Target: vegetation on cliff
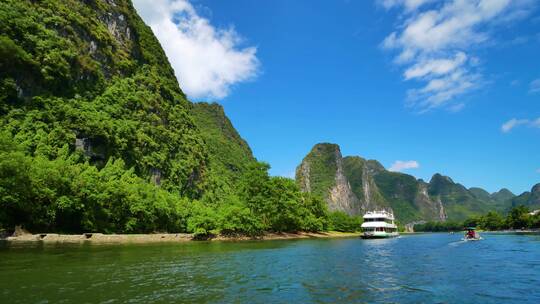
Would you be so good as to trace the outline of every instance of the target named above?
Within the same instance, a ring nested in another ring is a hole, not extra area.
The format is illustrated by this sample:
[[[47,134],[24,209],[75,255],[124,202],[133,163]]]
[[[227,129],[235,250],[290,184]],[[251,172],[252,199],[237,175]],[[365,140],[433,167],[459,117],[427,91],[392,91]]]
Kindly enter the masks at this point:
[[[210,169],[220,176],[227,177],[227,181],[230,183],[237,181],[240,175],[245,172],[247,165],[255,160],[249,146],[245,140],[241,137],[225,114],[222,106],[216,103],[208,103],[200,102],[193,104],[191,111],[196,125],[200,132],[203,139],[206,144],[210,160]]]
[[[318,196],[326,198],[328,195],[328,190],[335,185],[335,173],[337,169],[337,165],[335,159],[340,147],[334,144],[333,144],[316,144],[304,160],[304,163],[308,166],[299,166],[296,171],[296,181],[304,189],[309,189],[310,192]]]
[[[532,187],[531,191],[529,191],[525,192],[520,195],[513,198],[512,198],[511,202],[512,206],[516,206],[523,205],[531,209],[540,209],[540,184],[537,184]]]
[[[152,32],[141,20],[128,0],[54,0],[32,1],[7,0],[0,3],[0,189],[0,229],[12,229],[16,224],[37,232],[91,232],[124,233],[165,231],[174,232],[248,234],[258,234],[264,231],[322,231],[334,224],[328,216],[325,203],[315,196],[300,191],[293,180],[268,175],[269,166],[254,159],[248,146],[236,132],[220,106],[213,104],[193,104],[188,101],[180,88],[164,53]]]
[[[348,156],[341,158],[338,145],[326,143],[321,143],[314,146],[298,167],[296,177],[298,184],[303,191],[314,193],[325,198],[329,205],[340,210],[340,200],[352,202],[358,206],[352,209],[361,212],[374,209],[391,208],[399,221],[405,224],[423,220],[434,221],[443,221],[447,220],[460,222],[470,217],[484,214],[489,211],[508,212],[512,205],[524,204],[532,208],[540,205],[540,186],[515,198],[513,194],[506,189],[491,194],[480,188],[467,189],[463,185],[456,183],[449,177],[437,174],[427,183],[410,175],[398,172],[391,172],[387,170],[376,160],[367,160],[358,156]],[[343,192],[334,189],[346,189],[348,186],[354,195],[352,199]],[[345,180],[338,178],[340,168],[343,172]],[[341,181],[342,185],[336,185],[337,181]]]

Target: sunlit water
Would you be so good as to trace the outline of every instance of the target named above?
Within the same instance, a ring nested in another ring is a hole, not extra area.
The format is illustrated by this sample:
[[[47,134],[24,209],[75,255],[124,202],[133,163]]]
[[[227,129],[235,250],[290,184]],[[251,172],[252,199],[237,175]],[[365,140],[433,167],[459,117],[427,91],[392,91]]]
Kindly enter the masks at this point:
[[[132,245],[0,245],[0,303],[239,303],[510,303],[540,303],[540,235],[484,234],[484,240],[479,242],[462,242],[458,234],[426,234],[406,236],[386,240],[336,239],[236,242],[199,242],[164,244]]]

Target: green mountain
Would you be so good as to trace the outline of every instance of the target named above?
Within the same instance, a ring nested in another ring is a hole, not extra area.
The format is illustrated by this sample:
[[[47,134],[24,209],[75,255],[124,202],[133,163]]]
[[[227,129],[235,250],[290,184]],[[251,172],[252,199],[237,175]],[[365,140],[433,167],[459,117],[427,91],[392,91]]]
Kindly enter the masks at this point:
[[[503,203],[507,202],[516,196],[509,190],[505,188],[504,188],[499,191],[491,194],[490,197],[495,201],[499,203]]]
[[[198,236],[217,233],[254,235],[269,231],[319,231],[332,227],[342,227],[349,219],[341,221],[329,220],[325,202],[301,191],[293,180],[268,175],[268,164],[256,162],[248,145],[239,135],[219,105],[203,103],[191,104],[181,90],[166,56],[150,28],[143,23],[129,0],[4,0],[0,5],[0,233],[20,225],[33,232],[65,232],[146,233],[160,231],[193,233]]]
[[[490,193],[485,190],[481,188],[476,187],[472,187],[468,189],[471,194],[476,198],[478,199],[487,201],[492,199],[492,197]]]
[[[431,197],[436,197],[441,200],[449,219],[462,220],[472,215],[478,215],[483,214],[495,208],[494,204],[488,196],[484,201],[483,196],[484,190],[478,188],[471,191],[466,188],[462,185],[453,181],[450,177],[435,174],[429,182],[428,193]],[[477,193],[477,197],[474,193]]]
[[[232,182],[234,181],[245,172],[247,165],[255,160],[250,147],[247,143],[239,134],[225,114],[222,106],[216,103],[201,103],[194,103],[191,111],[196,125],[199,130],[206,145],[210,160],[210,167],[213,171],[221,176],[226,176]]]
[[[193,107],[181,90],[166,56],[151,30],[137,14],[130,1],[28,0],[8,0],[0,2],[0,177],[0,224],[10,227],[20,223],[32,229],[70,231],[84,230],[103,231],[141,231],[183,229],[176,197],[194,199],[202,197],[211,184],[211,158],[204,134],[196,125],[192,112]]]
[[[0,3],[0,108],[2,129],[8,132],[21,143],[27,151],[55,158],[65,145],[72,152],[78,149],[83,150],[91,162],[103,166],[108,158],[122,159],[128,167],[133,167],[137,175],[154,179],[165,188],[197,196],[207,168],[207,150],[190,114],[191,104],[180,89],[168,60],[150,28],[143,23],[129,1],[89,1],[67,0],[31,1],[7,0]]]
[[[525,192],[518,196],[514,197],[511,201],[512,208],[513,207],[523,205],[530,209],[531,210],[535,210],[540,209],[540,183],[533,186],[530,192],[529,191]]]
[[[341,210],[353,215],[361,214],[366,211],[379,208],[392,209],[399,220],[404,223],[426,220],[443,221],[447,219],[454,220],[462,220],[472,215],[479,215],[491,210],[506,210],[513,195],[504,189],[492,195],[480,188],[467,189],[450,178],[436,173],[428,183],[407,174],[387,171],[377,160],[369,160],[356,156],[343,157],[337,144],[322,143],[314,146],[296,170],[296,177],[299,187],[304,191],[313,193],[322,197],[326,200],[330,210]]]

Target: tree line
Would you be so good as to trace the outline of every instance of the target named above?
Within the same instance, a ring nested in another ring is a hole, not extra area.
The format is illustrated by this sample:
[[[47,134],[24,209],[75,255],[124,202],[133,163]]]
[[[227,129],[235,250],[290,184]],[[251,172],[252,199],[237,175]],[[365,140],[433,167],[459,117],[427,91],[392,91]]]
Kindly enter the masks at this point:
[[[512,208],[506,216],[494,211],[491,211],[483,215],[471,217],[462,222],[449,221],[445,222],[429,222],[422,224],[418,224],[414,226],[414,231],[421,232],[439,232],[460,231],[467,227],[476,227],[480,229],[492,231],[511,229],[536,229],[540,228],[540,212],[533,213],[525,206],[521,205]]]
[[[351,217],[341,212],[329,212],[323,199],[300,191],[293,179],[275,177],[268,174],[269,164],[254,161],[250,163],[234,187],[220,182],[217,175],[211,188],[200,199],[193,199],[155,185],[136,174],[133,168],[128,168],[122,159],[111,157],[100,169],[90,163],[81,152],[72,151],[66,144],[53,159],[37,152],[30,154],[7,132],[1,132],[0,137],[0,229],[11,230],[18,224],[33,232],[81,233],[86,232],[123,233],[181,232],[192,233],[199,236],[213,234],[237,234],[256,235],[266,232],[326,231],[330,230],[345,231],[360,230],[361,218]]]

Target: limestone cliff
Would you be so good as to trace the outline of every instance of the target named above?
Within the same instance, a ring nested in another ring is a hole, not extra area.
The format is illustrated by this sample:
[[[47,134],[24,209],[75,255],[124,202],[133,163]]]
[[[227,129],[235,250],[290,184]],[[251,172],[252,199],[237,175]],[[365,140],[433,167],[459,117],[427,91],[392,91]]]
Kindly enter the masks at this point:
[[[306,192],[313,192],[323,197],[327,200],[329,209],[333,211],[343,211],[351,215],[360,214],[361,210],[358,199],[352,191],[346,176],[344,174],[343,161],[339,146],[332,144],[317,144],[298,168],[296,174],[298,183],[301,189]]]
[[[482,189],[476,188],[467,189],[446,176],[435,174],[429,184],[410,175],[386,170],[377,160],[367,160],[358,156],[352,156],[342,157],[339,146],[335,144],[323,143],[315,145],[297,168],[296,177],[298,184],[303,191],[314,193],[326,199],[330,210],[339,210],[353,215],[357,215],[369,210],[382,209],[391,209],[402,223],[409,223],[421,221],[444,221],[448,219],[461,220],[471,215],[484,213],[490,210],[502,210],[509,202],[498,202],[488,193]],[[504,190],[502,195],[508,195]]]

